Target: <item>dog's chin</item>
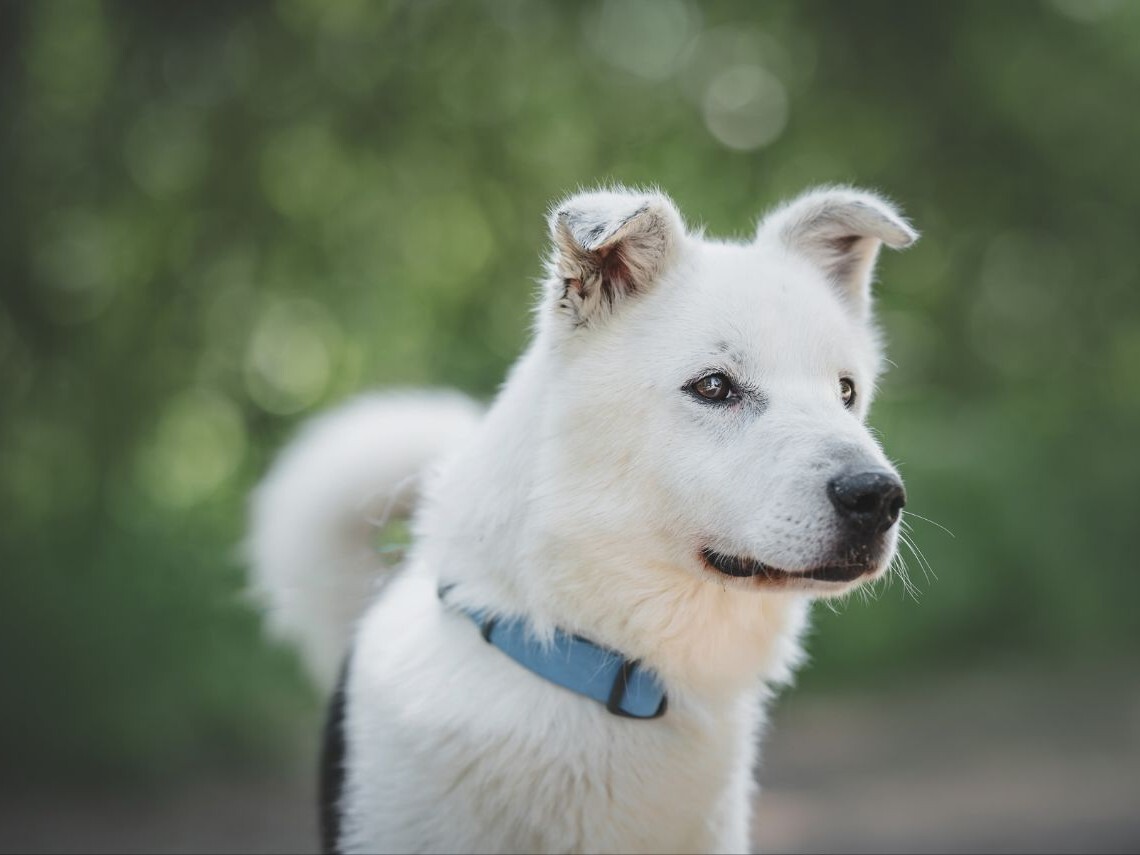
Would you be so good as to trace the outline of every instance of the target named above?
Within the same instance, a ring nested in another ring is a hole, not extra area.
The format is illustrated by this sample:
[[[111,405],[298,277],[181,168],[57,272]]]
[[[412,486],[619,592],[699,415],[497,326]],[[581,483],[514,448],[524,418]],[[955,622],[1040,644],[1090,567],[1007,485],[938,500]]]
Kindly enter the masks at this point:
[[[701,563],[723,581],[728,580],[741,587],[807,592],[820,596],[841,594],[880,575],[888,562],[861,556],[842,561],[819,564],[801,569],[786,569],[773,566],[750,557],[729,555],[706,547],[700,550]]]

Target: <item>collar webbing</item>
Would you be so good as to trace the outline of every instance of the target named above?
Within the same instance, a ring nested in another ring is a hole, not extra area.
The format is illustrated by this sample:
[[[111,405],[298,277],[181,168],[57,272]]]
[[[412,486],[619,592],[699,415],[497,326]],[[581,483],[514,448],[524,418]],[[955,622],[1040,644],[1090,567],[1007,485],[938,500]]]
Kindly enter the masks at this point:
[[[479,627],[484,639],[528,670],[559,686],[602,703],[611,714],[635,719],[653,719],[665,714],[668,699],[658,677],[650,670],[641,668],[636,660],[628,660],[619,653],[578,636],[556,629],[550,642],[540,641],[530,631],[524,620],[516,618],[497,619],[480,610],[451,606],[467,616]],[[452,585],[439,587],[439,599],[447,605],[445,597]]]

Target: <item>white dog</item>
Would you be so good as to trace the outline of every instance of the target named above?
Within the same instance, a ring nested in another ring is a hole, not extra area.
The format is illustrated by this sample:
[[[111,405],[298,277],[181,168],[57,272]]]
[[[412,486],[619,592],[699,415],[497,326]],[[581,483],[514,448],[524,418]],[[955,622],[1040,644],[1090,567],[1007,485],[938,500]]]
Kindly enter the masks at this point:
[[[787,681],[801,657],[799,642],[812,598],[839,595],[886,572],[894,555],[905,494],[898,476],[864,423],[882,357],[871,315],[870,287],[880,246],[906,247],[917,235],[891,204],[868,192],[831,187],[809,193],[766,216],[750,242],[714,241],[687,230],[672,202],[661,193],[618,190],[580,194],[559,204],[550,217],[553,246],[530,345],[487,413],[456,393],[415,393],[364,398],[318,420],[287,450],[255,495],[250,547],[255,579],[277,629],[298,642],[311,669],[330,686],[344,666],[326,733],[323,819],[326,848],[349,852],[741,852],[749,847],[754,761],[769,687]],[[375,544],[377,527],[414,504],[414,542],[400,567],[387,566]]]

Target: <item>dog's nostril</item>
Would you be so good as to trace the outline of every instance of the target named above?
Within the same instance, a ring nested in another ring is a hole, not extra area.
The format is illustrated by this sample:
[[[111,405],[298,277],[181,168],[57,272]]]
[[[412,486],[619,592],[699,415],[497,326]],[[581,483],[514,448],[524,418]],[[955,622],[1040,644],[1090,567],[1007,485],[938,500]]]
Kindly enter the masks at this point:
[[[885,531],[896,522],[905,503],[905,491],[897,476],[887,470],[871,470],[862,472],[846,473],[835,478],[828,485],[828,495],[835,508],[848,523],[858,528],[877,533]]]
[[[892,498],[889,503],[888,516],[892,523],[898,519],[905,504],[905,493],[900,493]]]

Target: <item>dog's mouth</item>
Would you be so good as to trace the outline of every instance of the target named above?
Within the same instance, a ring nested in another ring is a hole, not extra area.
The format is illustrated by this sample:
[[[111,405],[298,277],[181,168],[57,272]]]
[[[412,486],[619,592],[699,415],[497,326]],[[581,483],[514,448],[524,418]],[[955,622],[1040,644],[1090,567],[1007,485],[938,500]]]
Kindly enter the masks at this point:
[[[707,566],[727,576],[743,579],[752,579],[762,584],[791,585],[802,586],[804,582],[839,583],[849,583],[874,573],[877,568],[877,563],[864,560],[822,565],[799,571],[788,571],[764,563],[752,558],[726,555],[706,547],[701,550],[701,556]]]

